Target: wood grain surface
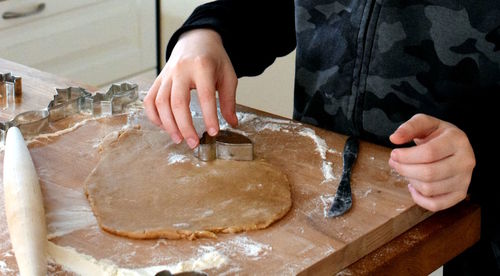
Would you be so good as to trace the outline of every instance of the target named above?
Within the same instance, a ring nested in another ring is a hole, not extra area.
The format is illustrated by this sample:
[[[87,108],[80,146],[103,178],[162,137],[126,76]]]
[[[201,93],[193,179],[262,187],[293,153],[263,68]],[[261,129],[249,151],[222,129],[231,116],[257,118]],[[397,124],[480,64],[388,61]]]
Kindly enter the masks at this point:
[[[258,131],[249,126],[242,125],[256,145],[256,155],[281,168],[289,177],[292,187],[293,208],[284,218],[267,229],[236,235],[219,235],[217,240],[176,241],[156,240],[139,241],[114,236],[103,231],[92,223],[75,231],[54,237],[50,241],[60,246],[70,247],[97,260],[108,260],[121,267],[131,268],[178,263],[198,256],[210,247],[219,249],[230,261],[218,268],[209,269],[208,273],[277,274],[298,274],[331,275],[344,269],[432,215],[414,204],[407,190],[407,183],[387,166],[390,149],[361,141],[359,157],[352,174],[353,209],[342,217],[331,219],[324,218],[325,198],[335,193],[342,167],[341,153],[346,137],[307,125],[300,126],[287,132],[265,129]],[[54,138],[42,139],[30,145],[30,150],[39,174],[45,200],[46,214],[57,214],[61,210],[71,210],[75,205],[85,204],[82,185],[85,179],[99,159],[96,144],[105,135],[120,128],[127,120],[126,115],[92,121],[73,131]],[[20,111],[42,108],[51,100],[55,87],[65,87],[78,84],[26,67],[0,59],[0,72],[9,71],[24,78],[23,103],[14,110],[3,110],[2,119]],[[5,263],[5,274],[15,274],[17,268],[10,246],[3,208],[3,188],[0,184],[0,260]],[[323,161],[317,150],[317,142],[299,133],[303,129],[311,129],[329,148]],[[331,161],[335,178],[325,182],[322,165]],[[239,112],[250,112],[263,118],[271,115],[240,106]],[[62,269],[57,266],[51,266],[54,273]],[[258,250],[249,252],[244,250],[252,246]],[[3,161],[3,152],[0,152],[0,166]],[[48,216],[49,223],[55,218]],[[68,125],[67,121],[59,125]]]

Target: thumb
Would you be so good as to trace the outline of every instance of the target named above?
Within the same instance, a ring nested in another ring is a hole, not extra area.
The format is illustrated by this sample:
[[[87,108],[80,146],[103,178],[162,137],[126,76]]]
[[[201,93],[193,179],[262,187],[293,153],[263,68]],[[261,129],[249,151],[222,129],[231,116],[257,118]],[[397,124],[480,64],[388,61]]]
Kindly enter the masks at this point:
[[[389,138],[392,143],[398,145],[407,143],[412,141],[415,139],[424,138],[428,136],[436,130],[439,126],[440,120],[434,117],[428,115],[422,114],[416,114],[411,118],[407,121],[399,126],[399,127]]]
[[[229,124],[234,127],[238,124],[238,120],[236,114],[236,98],[236,89],[238,81],[236,75],[233,70],[228,70],[221,75],[217,84],[217,87],[219,98],[220,107],[222,115]]]

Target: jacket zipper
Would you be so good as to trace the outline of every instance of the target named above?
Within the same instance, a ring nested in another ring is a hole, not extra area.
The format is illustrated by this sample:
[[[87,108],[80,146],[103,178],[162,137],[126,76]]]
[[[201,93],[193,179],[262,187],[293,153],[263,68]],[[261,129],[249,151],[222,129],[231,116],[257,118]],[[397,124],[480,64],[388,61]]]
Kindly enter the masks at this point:
[[[356,73],[357,75],[357,82],[355,88],[355,99],[353,107],[352,116],[353,130],[353,135],[359,136],[363,130],[362,122],[363,104],[365,91],[362,79],[363,71],[367,66],[365,66],[366,60],[370,58],[370,56],[367,56],[372,47],[367,45],[373,45],[373,41],[368,41],[367,36],[370,30],[372,18],[375,8],[376,4],[376,0],[367,0],[365,7],[366,11],[366,5],[369,5],[367,14],[362,16],[360,29],[360,33],[362,36],[362,40],[358,44],[361,42],[361,51],[358,55],[359,61],[359,66]],[[364,17],[367,20],[363,21]]]

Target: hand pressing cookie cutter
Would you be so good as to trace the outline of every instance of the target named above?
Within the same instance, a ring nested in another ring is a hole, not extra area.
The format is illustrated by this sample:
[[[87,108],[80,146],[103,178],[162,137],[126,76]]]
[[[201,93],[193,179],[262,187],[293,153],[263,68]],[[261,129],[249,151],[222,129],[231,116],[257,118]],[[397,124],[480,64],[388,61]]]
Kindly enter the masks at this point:
[[[253,143],[249,138],[241,134],[229,131],[230,130],[220,130],[217,136],[211,136],[206,132],[203,133],[199,146],[195,149],[194,154],[196,157],[202,161],[211,161],[217,159],[244,161],[253,161]]]
[[[10,126],[14,126],[18,127],[24,136],[34,136],[43,133],[49,123],[60,120],[75,114],[86,114],[94,116],[115,114],[123,112],[125,106],[130,103],[136,101],[138,97],[138,84],[122,83],[112,85],[105,94],[99,93],[92,94],[83,88],[79,87],[70,87],[62,89],[56,88],[56,94],[46,109],[25,112],[18,114],[12,119],[6,122],[0,122],[0,129],[2,138]],[[103,106],[108,107],[107,111]]]

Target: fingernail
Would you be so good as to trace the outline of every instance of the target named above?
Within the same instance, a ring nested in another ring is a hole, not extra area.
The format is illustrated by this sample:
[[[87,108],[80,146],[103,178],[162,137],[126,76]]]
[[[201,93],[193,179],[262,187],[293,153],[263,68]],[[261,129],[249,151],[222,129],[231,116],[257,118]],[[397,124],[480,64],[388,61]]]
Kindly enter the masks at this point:
[[[196,140],[192,138],[188,138],[187,141],[188,146],[191,148],[195,148],[197,144],[197,141]]]
[[[209,128],[208,133],[210,136],[215,136],[217,134],[217,130],[214,128]]]
[[[415,190],[413,186],[410,184],[408,184],[408,188],[410,192],[413,192]]]
[[[394,161],[391,157],[388,161],[389,167],[390,165],[393,169],[394,165],[393,167],[394,163]]]
[[[396,150],[392,150],[390,155],[391,159],[397,160],[396,159],[397,155]]]
[[[175,134],[174,133],[171,137],[174,143],[179,144],[182,140],[182,139],[179,135]]]

